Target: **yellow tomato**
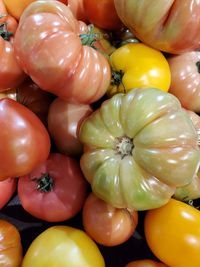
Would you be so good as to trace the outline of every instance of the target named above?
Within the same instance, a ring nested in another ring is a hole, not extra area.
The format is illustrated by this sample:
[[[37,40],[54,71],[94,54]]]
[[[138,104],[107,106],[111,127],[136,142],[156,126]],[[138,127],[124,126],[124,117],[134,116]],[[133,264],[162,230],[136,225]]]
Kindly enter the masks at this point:
[[[105,263],[103,257],[100,252],[95,242],[83,231],[72,227],[66,226],[52,226],[44,231],[38,236],[33,241],[27,251],[24,257],[21,267],[53,267],[57,266],[62,267],[105,267]]]
[[[147,242],[150,248],[157,258],[158,258],[164,263],[171,267],[200,267],[200,211],[187,204],[177,200],[171,199],[167,204],[159,208],[150,210],[146,213],[144,224],[145,234]]]
[[[164,91],[168,91],[170,86],[171,80],[171,74],[168,62],[163,53],[148,46],[142,43],[129,43],[120,47],[113,52],[110,57],[110,62],[112,69],[112,80],[111,85],[108,90],[108,95],[111,96],[119,92],[126,92],[134,88],[147,88],[152,87],[157,88]]]
[[[36,1],[34,0],[3,0],[4,3],[9,14],[14,17],[15,17],[18,21],[20,17],[25,8],[32,2]]]

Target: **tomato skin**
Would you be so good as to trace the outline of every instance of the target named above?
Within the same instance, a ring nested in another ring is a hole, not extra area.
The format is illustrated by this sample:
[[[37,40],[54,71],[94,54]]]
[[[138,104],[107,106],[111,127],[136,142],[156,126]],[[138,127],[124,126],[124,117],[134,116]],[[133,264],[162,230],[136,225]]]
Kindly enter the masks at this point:
[[[4,207],[11,198],[16,190],[17,186],[17,179],[15,178],[8,178],[8,179],[1,181],[0,182],[0,209]]]
[[[195,267],[200,266],[200,260],[199,256],[200,250],[200,230],[199,226],[200,220],[200,212],[193,207],[183,202],[173,199],[171,199],[167,204],[157,209],[152,210],[147,212],[144,223],[145,236],[149,247],[155,255],[160,260],[171,267],[184,267],[193,266]],[[186,253],[182,253],[185,251]]]
[[[84,177],[81,172],[78,162],[75,160],[59,153],[51,153],[48,159],[33,170],[30,174],[19,178],[18,187],[18,193],[20,201],[24,209],[31,214],[36,217],[46,221],[53,222],[63,221],[73,217],[79,212],[83,205],[87,194],[88,185]],[[39,180],[43,177],[43,181]],[[43,184],[48,185],[47,188]],[[41,189],[37,187],[41,185]],[[49,183],[49,178],[52,179]]]
[[[42,1],[36,1],[29,5],[21,17],[19,25],[17,29],[14,41],[14,46],[15,54],[19,64],[25,72],[29,74],[32,80],[42,89],[50,92],[65,100],[75,103],[82,103],[89,104],[98,100],[104,95],[110,83],[111,75],[110,65],[106,57],[102,54],[88,45],[82,45],[80,34],[87,33],[87,35],[89,30],[86,24],[80,24],[78,20],[74,17],[69,7],[57,1]],[[46,34],[49,38],[45,38]]]
[[[200,12],[200,4],[198,0],[157,0],[153,0],[150,5],[148,0],[141,1],[135,0],[114,0],[116,10],[121,20],[136,36],[139,39],[145,43],[159,50],[175,54],[183,53],[187,51],[197,50],[200,49],[200,30],[199,32],[200,24],[199,14]]]
[[[50,149],[50,140],[49,135],[46,129],[42,123],[36,115],[31,111],[25,107],[21,104],[11,99],[7,98],[2,98],[0,101],[0,124],[2,128],[0,132],[0,181],[10,177],[16,177],[27,174],[35,167],[40,163],[44,161],[48,157]]]
[[[200,112],[200,59],[200,51],[191,51],[183,54],[170,56],[168,59],[169,66],[171,71],[171,84],[169,92],[175,95],[179,100],[184,108],[196,112]]]
[[[20,234],[17,228],[12,224],[5,220],[0,219],[0,252],[1,258],[0,265],[3,267],[21,267],[21,264],[23,255],[23,250],[21,242]]]
[[[105,267],[105,263],[103,258],[97,246],[93,240],[83,231],[78,229],[67,226],[53,226],[42,232],[32,243],[28,249],[24,257],[21,267],[28,267],[32,266],[37,267],[42,267],[46,266],[51,267],[57,266],[68,267]],[[44,255],[49,255],[45,258]]]
[[[122,72],[119,79],[115,80],[114,76],[113,77],[111,84],[107,91],[108,96],[111,96],[116,93],[123,92],[127,92],[134,88],[148,88],[150,87],[157,88],[164,91],[168,91],[170,86],[171,78],[171,74],[169,66],[167,60],[161,52],[150,47],[142,43],[129,43],[120,47],[113,52],[110,57],[110,62],[112,67],[113,75],[114,75],[118,72]]]
[[[83,0],[83,3],[84,11],[89,22],[102,29],[109,30],[114,30],[121,29],[123,25],[117,14],[114,3],[114,0],[100,0],[102,1],[96,0]]]
[[[52,137],[59,152],[63,153],[66,155],[77,157],[81,155],[83,151],[83,146],[78,137],[78,130],[83,119],[87,117],[88,115],[92,113],[92,109],[90,105],[82,104],[73,104],[63,100],[57,97],[50,106],[48,113],[48,129],[50,133],[51,137]]]
[[[84,204],[82,212],[83,221],[83,225],[86,232],[94,240],[98,243],[107,246],[113,246],[121,244],[128,240],[134,232],[136,228],[138,221],[138,215],[137,211],[130,211],[123,209],[117,209],[95,196],[92,192],[87,198]]]
[[[131,262],[124,267],[166,267],[168,266],[164,264],[153,260],[147,259],[143,259],[145,260],[138,260]]]

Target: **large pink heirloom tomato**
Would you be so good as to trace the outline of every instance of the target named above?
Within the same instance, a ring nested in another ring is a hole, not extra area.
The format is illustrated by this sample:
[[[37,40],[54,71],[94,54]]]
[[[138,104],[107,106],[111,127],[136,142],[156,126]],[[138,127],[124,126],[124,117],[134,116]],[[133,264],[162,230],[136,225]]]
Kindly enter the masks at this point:
[[[85,144],[85,150],[80,161],[81,167],[86,179],[90,182],[93,192],[100,198],[114,206],[120,208],[127,208],[141,210],[155,208],[167,203],[174,193],[177,186],[186,185],[192,180],[196,173],[200,162],[200,152],[198,146],[198,140],[196,132],[192,122],[189,116],[182,108],[177,98],[170,94],[154,88],[142,89],[132,89],[128,94],[118,94],[103,102],[100,108],[87,117],[81,125],[79,133],[80,140]]]
[[[91,103],[96,101],[104,95],[110,83],[111,75],[110,67],[108,61],[105,56],[87,44],[87,41],[91,42],[91,36],[87,39],[89,28],[84,23],[77,20],[68,6],[58,1],[50,0],[39,0],[32,3],[27,7],[20,18],[19,25],[16,32],[14,46],[16,58],[22,68],[40,88],[55,94],[65,100],[81,103]]]
[[[138,38],[149,45],[162,51],[178,54],[183,52],[200,49],[200,0],[151,0],[153,1],[145,0],[141,1],[135,0],[114,0],[117,13],[122,21],[135,35]]]

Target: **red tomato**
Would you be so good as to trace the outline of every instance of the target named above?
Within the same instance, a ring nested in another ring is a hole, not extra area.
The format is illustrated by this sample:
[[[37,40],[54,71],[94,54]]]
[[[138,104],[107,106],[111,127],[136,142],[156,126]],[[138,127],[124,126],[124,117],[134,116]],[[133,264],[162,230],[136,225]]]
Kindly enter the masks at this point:
[[[2,15],[0,19],[0,49],[1,53],[0,70],[0,92],[14,87],[18,85],[24,80],[26,76],[22,70],[19,66],[14,55],[13,44],[13,37],[15,33],[18,26],[18,24],[16,20],[8,14],[4,4],[2,0],[0,0],[0,14]]]
[[[10,177],[15,177],[27,174],[40,163],[46,160],[49,154],[50,148],[50,140],[49,135],[46,129],[42,123],[34,113],[30,110],[21,104],[11,99],[7,98],[2,98],[0,101],[0,123],[1,127],[0,136],[0,181]]]
[[[91,36],[88,28],[85,24],[81,23],[74,17],[72,12],[69,7],[58,1],[39,0],[30,4],[21,17],[19,25],[17,29],[14,41],[15,54],[20,65],[23,69],[41,89],[48,91],[60,97],[65,100],[76,103],[83,103],[87,104],[92,103],[98,100],[105,94],[111,79],[111,69],[107,58],[102,54],[93,48],[91,42]]]
[[[168,61],[171,73],[171,84],[169,92],[176,96],[179,100],[184,108],[191,110],[195,112],[200,112],[200,51],[191,51],[193,52],[182,53],[184,54],[169,56]]]
[[[143,259],[145,260],[138,260],[131,262],[124,267],[166,267],[168,266],[164,264],[153,260],[147,259]]]
[[[76,215],[81,209],[86,197],[87,191],[87,183],[81,171],[77,161],[64,155],[57,153],[52,153],[47,160],[41,164],[28,175],[19,178],[18,187],[18,192],[19,198],[23,207],[27,212],[36,217],[46,221],[53,222],[64,221]]]
[[[92,113],[92,109],[89,105],[83,104],[72,104],[65,101],[57,97],[50,106],[48,114],[48,127],[51,137],[52,137],[59,152],[72,156],[80,156],[83,150],[83,146],[78,137],[77,134],[80,124],[85,117]]]
[[[83,217],[83,222],[84,228],[88,235],[96,241],[96,242],[105,246],[113,246],[121,244],[128,240],[134,232],[136,228],[138,221],[138,214],[136,210],[131,212],[126,209],[118,209],[113,207],[97,197],[92,193],[91,193],[86,200],[84,204],[82,213]]]
[[[0,220],[0,266],[3,267],[19,267],[21,266],[22,258],[22,246],[21,241],[20,234],[18,230],[14,225],[10,223],[5,220]]]
[[[85,22],[88,23],[88,20],[87,20],[83,5],[83,0],[64,0],[61,2],[63,2],[67,3],[69,8],[70,8],[74,15],[77,19]]]
[[[117,14],[114,3],[114,0],[100,0],[102,1],[96,0],[83,0],[83,5],[86,16],[90,23],[92,23],[96,26],[103,29],[108,30],[114,30],[121,29],[123,25]]]
[[[6,204],[11,198],[16,190],[17,186],[17,179],[15,178],[8,178],[8,179],[1,181],[0,182],[0,209],[4,207]]]

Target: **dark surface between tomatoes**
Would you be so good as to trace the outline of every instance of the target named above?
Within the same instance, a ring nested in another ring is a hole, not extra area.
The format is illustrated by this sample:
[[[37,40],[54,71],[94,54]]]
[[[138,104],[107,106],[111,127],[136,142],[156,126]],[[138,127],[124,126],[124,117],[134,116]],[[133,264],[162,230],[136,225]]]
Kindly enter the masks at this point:
[[[81,212],[73,218],[59,223],[49,223],[38,219],[33,217],[26,212],[21,206],[17,195],[14,195],[12,199],[9,202],[4,208],[0,210],[0,219],[4,219],[14,224],[20,231],[23,248],[25,253],[27,249],[33,240],[43,231],[49,227],[53,225],[66,225],[81,229],[83,229],[82,223]],[[116,246],[112,247],[98,246],[105,260],[106,267],[123,267],[129,262],[136,259],[142,259],[147,258],[156,259],[151,252],[147,246],[144,236],[143,229],[143,220],[145,212],[140,212],[139,223],[133,236],[126,242],[121,245]]]

